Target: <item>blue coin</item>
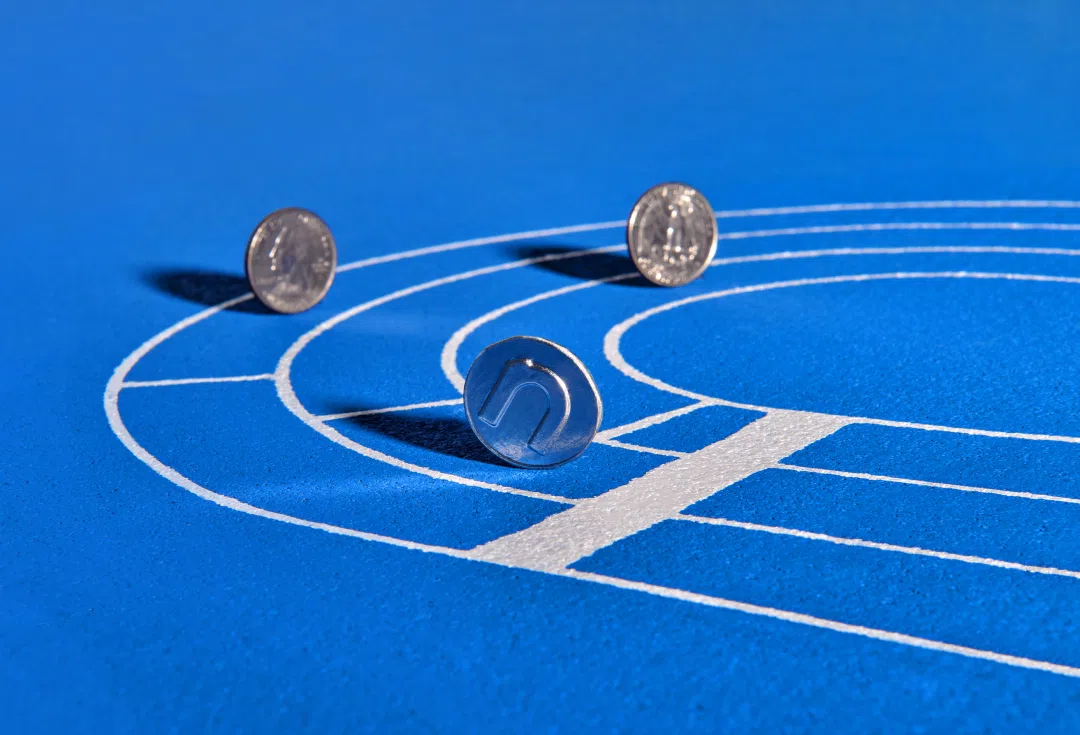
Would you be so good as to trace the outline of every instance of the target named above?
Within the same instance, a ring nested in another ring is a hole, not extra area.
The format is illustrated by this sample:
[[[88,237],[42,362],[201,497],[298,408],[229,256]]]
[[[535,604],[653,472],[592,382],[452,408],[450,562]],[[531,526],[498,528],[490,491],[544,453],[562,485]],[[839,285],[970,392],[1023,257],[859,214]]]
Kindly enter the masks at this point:
[[[508,463],[524,468],[546,468],[558,466],[579,456],[594,438],[602,419],[602,403],[595,383],[582,362],[568,350],[550,341],[534,337],[517,336],[493,344],[484,349],[473,363],[466,378],[463,397],[466,414],[473,430],[481,442],[496,455]]]

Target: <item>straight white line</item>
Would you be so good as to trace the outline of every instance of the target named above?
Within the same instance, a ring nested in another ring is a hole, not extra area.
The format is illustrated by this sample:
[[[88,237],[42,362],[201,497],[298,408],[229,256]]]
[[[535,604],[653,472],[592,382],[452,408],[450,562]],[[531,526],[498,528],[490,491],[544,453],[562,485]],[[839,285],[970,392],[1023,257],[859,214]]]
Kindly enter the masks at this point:
[[[847,203],[761,208],[716,212],[717,219],[727,218],[846,212],[933,209],[1031,209],[1040,208],[1063,209],[1080,208],[1080,201],[1058,200],[942,200],[940,201],[927,201]]]
[[[714,404],[710,402],[701,401],[686,406],[649,416],[633,422],[599,432],[596,439],[600,441],[606,441],[653,426],[661,424],[673,419]]]
[[[273,380],[273,374],[260,374],[256,375],[246,375],[199,378],[173,379],[142,381],[126,381],[120,384],[120,389],[189,385],[200,384],[245,382],[265,380]]]
[[[790,611],[731,600],[657,585],[575,570],[564,570],[558,573],[564,576],[654,595],[783,621],[851,635],[928,650],[953,654],[1031,670],[1042,671],[1080,679],[1080,668],[948,643],[890,631],[851,624]]]
[[[472,558],[523,568],[545,571],[560,570],[612,543],[646,529],[680,512],[685,508],[742,479],[772,465],[794,452],[834,432],[846,423],[844,419],[830,415],[778,410],[770,413],[729,436],[689,455],[661,465],[622,486],[581,502],[530,527],[479,546],[469,552]]]
[[[617,448],[663,456],[678,458],[686,457],[689,453],[670,450],[661,449],[623,442],[614,439],[600,438],[598,437],[593,440],[597,443]]]
[[[1080,224],[1008,222],[895,222],[891,223],[875,223],[794,227],[720,233],[717,239],[726,240],[816,234],[832,234],[850,232],[970,230],[989,231],[1080,231]],[[1080,254],[1078,251],[1065,251],[1059,254],[1071,255]]]
[[[1069,497],[998,489],[927,481],[896,477],[818,468],[782,463],[778,463],[772,469],[828,475],[857,479],[948,489],[966,492],[989,494],[1024,499],[1055,502],[1080,505],[1080,499]]]
[[[1080,579],[1080,571],[1067,570],[1058,568],[1028,565],[996,559],[879,542],[847,537],[839,537],[797,529],[744,522],[724,518],[706,517],[688,514],[679,514],[676,519],[704,524],[736,528],[744,530],[825,542],[837,545],[865,548],[974,564],[1030,573]]]
[[[463,399],[457,398],[389,407],[323,415],[316,417],[322,421],[331,421],[373,415],[411,411],[420,409],[460,405]],[[272,375],[268,377],[273,379]]]
[[[837,248],[811,250],[782,251],[765,254],[740,256],[716,259],[711,263],[711,267],[749,263],[837,256],[932,254],[1000,254],[1062,256],[1069,257],[1080,256],[1080,249],[1015,247],[1003,246],[914,246],[908,247]],[[725,239],[737,239],[775,235],[779,231],[773,230],[758,230],[760,231],[726,233],[720,236]],[[783,230],[783,234],[805,234],[802,227]]]

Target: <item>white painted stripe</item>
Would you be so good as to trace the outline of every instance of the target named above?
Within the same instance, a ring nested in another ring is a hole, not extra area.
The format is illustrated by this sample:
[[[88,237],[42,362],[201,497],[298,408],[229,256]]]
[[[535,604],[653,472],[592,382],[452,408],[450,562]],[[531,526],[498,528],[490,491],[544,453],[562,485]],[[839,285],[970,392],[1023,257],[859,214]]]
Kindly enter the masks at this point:
[[[593,249],[550,254],[471,270],[435,279],[396,291],[360,304],[333,316],[302,335],[283,354],[275,371],[275,383],[279,398],[285,407],[304,423],[336,444],[369,458],[418,474],[463,485],[569,504],[579,502],[573,499],[484,482],[405,461],[361,444],[344,435],[312,413],[299,401],[291,382],[291,367],[299,353],[313,340],[344,321],[389,302],[438,287],[482,276],[506,271],[540,263],[581,257],[608,249]]]
[[[470,552],[470,557],[515,567],[546,571],[560,570],[606,546],[650,527],[679,513],[685,508],[742,479],[774,464],[784,457],[834,432],[845,424],[845,420],[832,416],[789,411],[774,411],[726,438],[684,457],[662,465],[620,487],[579,503],[575,507],[554,515],[526,529],[479,546]]]
[[[423,409],[460,405],[462,401],[461,397],[457,398],[389,407],[323,415],[316,417],[322,421],[330,421],[390,413],[404,412]]]
[[[876,640],[962,656],[1020,668],[1046,672],[1080,679],[1080,668],[980,649],[879,629],[832,620],[780,609],[736,601],[657,585],[598,574],[573,570],[564,570],[556,573],[564,576],[702,605],[734,611]]]
[[[1080,202],[1067,200],[943,200],[933,201],[842,203],[763,208],[725,211],[716,213],[717,218],[778,216],[782,215],[901,210],[970,209],[1067,209],[1080,208]]]
[[[444,345],[441,355],[441,366],[444,373],[456,390],[463,391],[465,379],[457,367],[457,354],[465,339],[483,325],[503,316],[510,312],[548,299],[597,286],[604,283],[610,283],[640,277],[636,271],[631,273],[621,274],[605,278],[587,281],[541,293],[503,306],[488,312],[469,322],[454,332]],[[574,256],[589,255],[599,252],[608,252],[624,246],[611,246],[596,250],[584,251],[577,251]],[[632,265],[628,258],[628,266]]]
[[[995,559],[893,544],[876,542],[861,539],[836,536],[790,528],[743,522],[728,519],[680,514],[677,519],[704,524],[736,528],[744,530],[825,542],[837,545],[866,548],[882,551],[892,552],[993,567],[1022,572],[1080,579],[1080,571],[1067,570],[1058,568],[1029,565]]]
[[[266,380],[273,380],[273,374],[260,374],[256,375],[245,375],[216,377],[138,381],[125,381],[119,386],[121,389],[132,388],[160,387],[220,383],[230,383]]]
[[[1007,254],[1080,255],[1080,250],[1034,248],[964,246],[921,246],[885,248],[841,248],[801,251],[790,251],[716,259],[711,266],[719,266],[793,259],[869,255],[944,254],[948,253],[983,254],[990,253]],[[444,374],[456,390],[463,391],[464,377],[458,367],[458,353],[466,338],[480,327],[515,310],[603,283],[619,281],[639,276],[636,272],[585,282],[540,293],[525,299],[505,305],[481,315],[456,331],[444,345],[440,360]],[[600,253],[616,252],[625,249],[624,244],[562,254],[564,257],[578,257]],[[800,228],[780,231],[761,231],[754,233],[727,233],[733,237],[763,237],[778,234],[799,234]],[[733,405],[723,401],[707,400],[704,405]]]
[[[670,457],[679,458],[688,456],[689,453],[662,449],[622,442],[616,439],[594,438],[595,442],[604,445],[638,452]]]
[[[896,477],[818,468],[784,463],[779,463],[772,469],[828,475],[857,479],[886,482],[954,490],[966,492],[989,494],[1022,499],[1056,502],[1080,505],[1080,499],[1062,496],[999,489],[928,481]]]
[[[799,236],[804,235],[891,231],[937,231],[960,230],[989,231],[1040,231],[1071,232],[1080,231],[1080,224],[1011,222],[891,222],[836,225],[808,226],[722,233],[717,236],[721,240],[732,240],[767,237]],[[1067,251],[1060,254],[1078,254],[1077,251]]]
[[[763,412],[774,410],[770,407],[732,401],[683,389],[647,375],[630,364],[621,353],[621,340],[630,328],[655,315],[693,303],[736,295],[807,286],[843,283],[868,282],[881,280],[962,279],[1003,280],[1075,284],[1080,284],[1080,278],[1034,274],[949,271],[945,272],[901,272],[849,275],[830,277],[799,279],[738,287],[701,294],[669,302],[638,313],[612,327],[604,337],[604,353],[609,362],[627,377],[654,388],[701,402]],[[845,420],[850,423],[873,424],[915,429],[1004,438],[1075,443],[1080,443],[1080,437],[1016,432],[1007,432],[896,421],[871,418],[846,416]]]
[[[601,441],[606,441],[653,426],[662,424],[672,419],[680,417],[707,406],[714,405],[709,402],[698,402],[677,409],[655,414],[633,422],[599,432],[596,438]]]
[[[478,238],[421,248],[355,261],[339,267],[338,273],[385,263],[468,248],[526,240],[625,227],[626,220],[545,229],[495,236]]]

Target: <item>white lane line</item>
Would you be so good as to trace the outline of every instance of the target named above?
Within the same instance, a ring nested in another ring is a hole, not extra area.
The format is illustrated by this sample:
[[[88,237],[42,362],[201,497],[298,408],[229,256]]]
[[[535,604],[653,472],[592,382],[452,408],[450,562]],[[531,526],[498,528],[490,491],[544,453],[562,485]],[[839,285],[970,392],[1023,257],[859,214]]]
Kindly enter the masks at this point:
[[[256,375],[246,375],[215,377],[140,381],[125,381],[119,385],[120,389],[133,388],[161,387],[202,384],[247,382],[265,380],[273,380],[273,374],[260,374]]]
[[[434,254],[447,252],[474,247],[547,237],[596,231],[625,227],[627,221],[623,220],[537,230],[496,236],[484,237],[421,248],[355,261],[339,267],[336,271],[339,273],[365,267]]]
[[[687,507],[744,478],[772,465],[794,452],[833,433],[846,423],[845,419],[828,415],[789,411],[773,411],[725,439],[654,469],[622,486],[581,502],[530,527],[477,547],[470,552],[470,557],[505,565],[542,571],[561,570],[598,550],[671,517]]]
[[[596,438],[600,441],[606,441],[653,426],[662,424],[668,421],[688,414],[696,410],[715,404],[703,401],[694,403],[680,408],[656,414],[619,426],[599,432]]]
[[[291,367],[297,356],[311,341],[344,321],[382,305],[407,296],[480,276],[512,270],[539,263],[588,256],[611,248],[593,248],[577,251],[550,254],[471,270],[435,279],[396,291],[365,302],[339,313],[317,325],[297,339],[283,354],[275,371],[275,384],[279,398],[285,407],[305,424],[333,442],[361,455],[414,473],[449,482],[527,497],[574,505],[578,500],[555,495],[524,490],[481,481],[408,462],[366,446],[343,435],[328,423],[312,413],[299,401],[291,382]]]
[[[503,306],[488,312],[469,322],[454,332],[442,348],[440,363],[444,374],[455,388],[461,392],[464,388],[465,379],[457,367],[457,354],[465,339],[480,327],[513,311],[548,299],[594,287],[606,283],[612,283],[639,277],[638,273],[634,271],[605,278],[587,281],[541,293]],[[600,252],[608,252],[625,247],[618,245],[601,248],[597,250],[587,251],[588,255]]]
[[[818,468],[784,463],[778,463],[772,469],[836,476],[849,478],[955,490],[965,492],[989,494],[1024,499],[1055,502],[1080,505],[1080,499],[1069,497],[973,486],[935,482],[904,478]]]
[[[373,409],[322,415],[316,417],[322,421],[332,421],[351,418],[390,413],[404,412],[423,409],[460,405],[463,401],[459,397],[450,399]],[[273,379],[272,375],[268,377]]]
[[[797,214],[905,210],[966,209],[1067,209],[1080,208],[1080,201],[1062,200],[940,200],[932,201],[842,203],[747,209],[716,212],[717,218],[775,216]]]
[[[1080,255],[1080,249],[1015,247],[1003,246],[913,246],[909,247],[836,248],[811,250],[783,251],[764,254],[728,257],[714,260],[709,266],[713,267],[749,263],[811,258],[874,255],[945,254],[988,254],[1033,255],[1076,257]],[[764,237],[774,235],[779,231],[773,230],[759,230],[761,231],[728,233],[721,236],[727,239],[738,239],[750,237]],[[804,234],[800,228],[781,231],[785,234]]]
[[[896,272],[799,279],[738,287],[701,294],[665,303],[638,313],[617,324],[609,330],[604,339],[604,353],[610,364],[629,378],[659,390],[697,401],[749,410],[767,412],[775,409],[770,407],[732,401],[683,389],[647,375],[630,364],[621,353],[621,340],[630,328],[655,315],[693,303],[732,296],[781,289],[830,284],[865,282],[884,280],[955,279],[1004,280],[1053,283],[1080,284],[1080,278],[1034,274],[1004,273],[965,271],[941,272]],[[849,416],[843,418],[850,423],[870,424],[1001,438],[1080,443],[1080,437],[1016,432],[1007,432]]]
[[[704,524],[735,528],[743,530],[824,542],[839,545],[864,548],[947,560],[1037,574],[1080,579],[1080,571],[1022,564],[998,559],[959,554],[922,548],[870,541],[856,538],[840,537],[797,529],[744,522],[723,518],[708,517],[686,514],[679,514],[676,519]]]
[[[732,240],[767,237],[777,237],[816,234],[831,234],[855,232],[906,231],[936,231],[959,230],[992,231],[1032,231],[1071,232],[1080,231],[1080,224],[1011,222],[896,222],[894,223],[873,223],[792,227],[721,233],[717,237],[721,240]],[[1066,250],[1055,254],[1076,255],[1080,252]],[[963,250],[952,251],[944,249],[940,252],[968,252]]]
[[[886,642],[957,655],[1025,669],[1041,671],[1080,679],[1080,668],[965,646],[803,614],[791,611],[763,606],[599,574],[570,570],[556,572],[564,576],[654,595],[743,613]]]
[[[948,253],[981,254],[995,253],[1004,254],[1079,255],[1080,251],[1051,248],[1026,248],[987,246],[915,246],[884,248],[840,248],[800,251],[788,251],[717,259],[710,265],[719,266],[785,260],[866,255],[944,254]],[[614,282],[639,276],[635,271],[603,279],[581,283],[544,292],[486,313],[469,322],[454,333],[443,347],[440,362],[444,374],[457,391],[463,390],[464,378],[457,365],[457,354],[466,338],[482,326],[515,310],[549,299],[595,286],[601,283]],[[734,239],[745,237],[765,237],[779,234],[800,234],[801,228],[782,230],[765,230],[756,232],[726,233]],[[577,257],[582,253],[587,254],[614,252],[624,249],[625,245],[614,245],[586,251],[579,251],[565,255]],[[737,405],[728,402],[700,399],[703,405]]]
[[[613,439],[600,438],[598,437],[593,440],[597,443],[612,447],[663,456],[677,458],[687,457],[689,453],[670,450],[661,449],[623,442]]]

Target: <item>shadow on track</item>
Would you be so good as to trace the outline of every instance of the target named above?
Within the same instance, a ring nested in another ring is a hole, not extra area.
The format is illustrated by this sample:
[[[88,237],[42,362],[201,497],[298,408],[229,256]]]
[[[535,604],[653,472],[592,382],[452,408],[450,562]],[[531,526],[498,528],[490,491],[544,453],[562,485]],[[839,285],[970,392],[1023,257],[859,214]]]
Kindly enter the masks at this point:
[[[451,415],[434,415],[417,411],[398,412],[361,415],[335,420],[333,424],[345,424],[423,449],[449,456],[504,467],[509,466],[485,448],[477,438],[463,416]],[[355,405],[333,408],[332,413],[347,413],[369,410],[369,407],[359,407]]]
[[[535,263],[532,267],[582,280],[596,280],[624,274],[636,274],[633,264],[624,252],[613,253],[601,252],[592,254],[569,258],[563,258]],[[517,259],[534,258],[549,255],[560,255],[582,250],[582,247],[542,244],[519,244],[510,248],[511,254]],[[614,282],[612,285],[627,287],[654,287],[645,278],[638,276]]]
[[[246,278],[232,274],[192,269],[154,269],[143,273],[142,278],[144,282],[161,292],[183,300],[204,306],[213,306],[251,292]],[[274,312],[253,298],[230,307],[230,311],[257,314],[273,314]]]

